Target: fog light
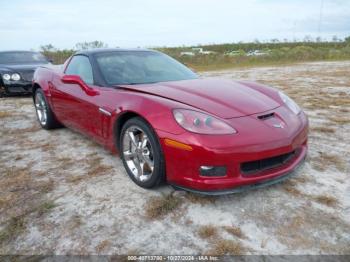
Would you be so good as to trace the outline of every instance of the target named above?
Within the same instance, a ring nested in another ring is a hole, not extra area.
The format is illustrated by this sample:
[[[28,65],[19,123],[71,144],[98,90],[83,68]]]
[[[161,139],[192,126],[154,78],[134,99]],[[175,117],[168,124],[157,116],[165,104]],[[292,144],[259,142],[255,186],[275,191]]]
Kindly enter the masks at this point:
[[[226,176],[226,167],[224,166],[201,166],[199,169],[200,174],[201,176],[216,177]]]

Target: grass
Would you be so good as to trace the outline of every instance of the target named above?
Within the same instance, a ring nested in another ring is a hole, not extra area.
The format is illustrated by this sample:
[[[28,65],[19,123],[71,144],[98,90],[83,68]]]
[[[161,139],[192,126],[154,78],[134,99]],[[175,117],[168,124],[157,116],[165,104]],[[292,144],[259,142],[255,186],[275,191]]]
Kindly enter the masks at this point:
[[[29,133],[36,132],[42,130],[42,128],[38,125],[40,124],[36,124],[30,127],[21,129],[17,129],[16,132],[20,133],[18,134],[23,133]]]
[[[343,125],[350,124],[350,116],[346,117],[329,117],[329,120],[339,125]]]
[[[23,158],[23,156],[19,155],[18,154],[15,158],[16,161],[22,160]]]
[[[214,244],[213,248],[209,251],[209,254],[214,255],[220,256],[225,255],[243,255],[246,251],[246,250],[242,245],[240,242],[229,240],[221,239],[217,239],[214,243]]]
[[[343,107],[350,105],[350,98],[347,96],[335,96],[337,97],[332,96],[327,93],[323,92],[320,92],[319,96],[312,96],[312,94],[309,94],[303,98],[302,96],[302,99],[307,99],[305,102],[304,106],[310,109],[322,109],[329,110],[331,106],[337,105],[338,106],[345,106]],[[333,116],[329,116],[328,119],[334,123],[339,124],[346,124],[350,122],[350,119],[346,117],[342,116],[343,117],[337,116],[338,117]]]
[[[201,72],[216,71],[232,69],[246,69],[254,67],[265,67],[286,66],[290,66],[298,63],[295,61],[249,61],[241,63],[231,62],[233,63],[227,63],[220,61],[216,62],[218,63],[207,64],[193,63],[186,63],[186,66],[197,72]],[[181,61],[181,57],[180,59],[176,58]]]
[[[209,196],[201,195],[189,192],[187,192],[186,195],[186,199],[187,199],[192,203],[198,203],[202,205],[209,204],[211,204],[215,202],[217,198],[213,197],[214,196]]]
[[[76,184],[87,178],[88,177],[84,175],[80,175],[78,176],[70,176],[67,178],[65,180],[70,183]]]
[[[2,244],[11,240],[14,239],[14,238],[25,230],[25,221],[23,216],[20,216],[16,217],[12,217],[8,223],[0,232],[0,244]]]
[[[71,176],[65,179],[67,180],[65,181],[76,184],[82,181],[83,180],[94,177],[99,176],[106,175],[104,174],[109,173],[113,170],[113,166],[108,166],[102,163],[102,158],[98,157],[97,157],[95,153],[92,154],[88,156],[89,160],[88,164],[89,164],[88,170],[86,174],[85,175]],[[69,164],[73,164],[69,158],[68,157],[67,162]]]
[[[13,240],[26,229],[26,217],[31,214],[35,213],[39,216],[41,216],[47,213],[56,206],[53,201],[47,201],[49,202],[45,202],[34,208],[25,210],[22,214],[17,216],[11,217],[5,226],[0,232],[0,244]]]
[[[326,205],[330,207],[337,207],[339,203],[337,199],[335,197],[327,195],[316,195],[318,196],[313,196],[312,199],[321,204]]]
[[[328,134],[335,133],[336,130],[334,128],[328,127],[315,127],[311,128],[312,133],[313,132],[328,133]]]
[[[0,111],[0,119],[12,116],[12,113],[5,111]]]
[[[49,212],[54,208],[57,206],[54,202],[55,201],[48,201],[46,202],[45,202],[40,205],[39,206],[36,211],[37,211],[38,215],[41,216]]]
[[[67,223],[67,229],[72,232],[83,225],[84,223],[80,215],[76,214],[71,217],[71,218]]]
[[[9,243],[25,230],[27,220],[34,218],[33,216],[39,217],[51,211],[56,206],[53,201],[47,200],[45,195],[53,190],[54,184],[52,180],[35,180],[36,173],[31,171],[31,164],[29,163],[26,168],[7,167],[2,163],[0,182],[0,210],[2,221],[2,229],[0,232],[0,244]]]
[[[211,244],[211,249],[207,253],[211,255],[241,255],[245,253],[247,249],[242,246],[241,242],[237,241],[228,240],[218,237],[218,228],[211,224],[209,225],[200,226],[198,230],[198,234],[200,238],[204,239],[208,239]],[[246,238],[239,227],[233,226],[224,226],[223,228],[229,233],[237,237],[242,238]]]
[[[274,224],[274,231],[271,235],[291,250],[296,250],[300,249],[305,250],[310,250],[317,248],[321,254],[341,254],[344,246],[348,244],[347,238],[342,232],[350,232],[350,225],[336,212],[331,212],[318,208],[314,208],[307,202],[298,207],[294,206],[285,207],[286,216],[279,220],[278,223]],[[332,238],[323,238],[317,237],[317,241],[315,238],[320,232],[327,232]],[[336,241],[332,241],[333,237]],[[315,246],[315,239],[317,243]]]
[[[98,176],[106,174],[106,173],[111,171],[113,168],[112,166],[108,166],[102,163],[102,158],[97,156],[97,153],[93,153],[89,155],[88,154],[89,164],[87,176]]]
[[[284,186],[282,186],[285,191],[290,194],[296,197],[298,197],[302,195],[302,192],[296,188],[295,189],[294,185],[290,184],[288,184],[288,182],[284,184],[282,185]]]
[[[146,217],[150,219],[155,219],[160,218],[172,212],[176,209],[181,205],[182,201],[179,197],[176,197],[171,194],[167,194],[169,195],[158,196],[160,197],[154,197],[150,198],[148,202],[146,204]]]
[[[199,236],[204,239],[211,238],[217,236],[217,228],[215,226],[211,225],[204,225],[199,228],[198,233]]]
[[[57,147],[53,144],[48,142],[49,143],[46,143],[40,146],[40,149],[44,152],[54,151],[53,150]]]
[[[111,244],[110,241],[106,240],[104,240],[101,242],[100,243],[96,248],[96,251],[99,253],[101,253]]]
[[[283,185],[283,189],[288,193],[294,196],[294,197],[298,197],[311,200],[330,207],[336,208],[339,204],[339,202],[335,197],[327,195],[313,195],[304,193],[295,187],[296,184],[293,183],[288,181]]]
[[[239,238],[245,238],[245,236],[240,228],[236,226],[232,225],[230,226],[226,226],[222,227],[224,228],[226,232],[230,233],[230,234]]]
[[[319,171],[325,171],[329,166],[333,166],[340,171],[343,172],[346,170],[346,162],[338,155],[321,152],[320,153],[319,155],[320,156],[311,158],[311,162],[314,168]]]
[[[313,180],[306,174],[301,174],[297,176],[295,176],[285,182],[287,184],[294,185],[307,183]]]

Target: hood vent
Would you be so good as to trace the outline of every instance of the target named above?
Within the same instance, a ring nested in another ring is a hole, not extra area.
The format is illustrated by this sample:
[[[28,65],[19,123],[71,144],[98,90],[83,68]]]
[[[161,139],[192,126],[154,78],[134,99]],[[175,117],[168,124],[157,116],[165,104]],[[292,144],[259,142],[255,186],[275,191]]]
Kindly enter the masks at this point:
[[[274,117],[274,113],[273,112],[268,114],[258,116],[258,119],[263,120],[264,120]]]

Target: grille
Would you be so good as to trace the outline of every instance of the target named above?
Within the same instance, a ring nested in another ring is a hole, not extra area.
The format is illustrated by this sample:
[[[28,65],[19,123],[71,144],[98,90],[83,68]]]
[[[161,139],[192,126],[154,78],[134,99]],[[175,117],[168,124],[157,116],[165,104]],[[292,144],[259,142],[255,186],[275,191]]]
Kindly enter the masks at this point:
[[[296,150],[292,151],[292,152],[273,157],[254,161],[246,162],[241,164],[241,173],[249,175],[269,169],[274,168],[281,166],[286,163],[290,160],[297,154]]]
[[[21,77],[24,79],[22,80],[28,81],[32,81],[33,76],[34,72],[32,69],[31,71],[29,71],[21,72]]]

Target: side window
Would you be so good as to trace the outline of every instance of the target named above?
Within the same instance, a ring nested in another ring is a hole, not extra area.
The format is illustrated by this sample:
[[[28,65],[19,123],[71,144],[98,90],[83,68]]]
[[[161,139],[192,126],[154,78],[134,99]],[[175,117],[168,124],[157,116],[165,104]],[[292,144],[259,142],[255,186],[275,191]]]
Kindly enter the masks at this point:
[[[79,75],[84,82],[88,84],[94,84],[93,77],[92,67],[88,58],[88,57],[80,55],[77,55],[72,58],[65,72],[65,74],[70,75]]]

